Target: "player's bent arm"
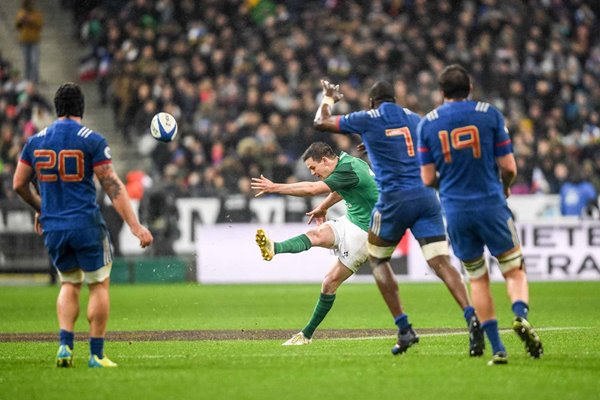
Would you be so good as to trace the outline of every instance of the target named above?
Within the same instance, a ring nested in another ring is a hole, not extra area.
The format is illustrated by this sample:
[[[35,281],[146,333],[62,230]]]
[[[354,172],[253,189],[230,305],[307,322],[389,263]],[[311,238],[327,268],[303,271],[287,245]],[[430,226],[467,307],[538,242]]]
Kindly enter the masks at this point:
[[[124,221],[129,227],[134,235],[139,238],[141,247],[145,247],[151,244],[153,240],[151,233],[140,223],[132,208],[129,196],[124,185],[113,169],[111,164],[105,164],[94,167],[94,172],[104,190],[111,200],[114,207]]]
[[[41,211],[41,199],[39,195],[36,191],[32,190],[31,181],[33,174],[33,168],[24,162],[18,162],[13,179],[13,190],[28,204],[38,213]]]
[[[510,193],[510,187],[514,181],[517,175],[517,168],[515,159],[513,154],[511,153],[495,158],[498,166],[500,170],[501,179],[504,187],[505,194],[508,196]]]
[[[421,166],[421,178],[424,184],[429,187],[437,188],[439,183],[438,180],[437,171],[436,167],[434,163],[430,163]]]
[[[323,210],[327,210],[337,203],[343,199],[342,197],[339,193],[334,191],[329,194],[324,201],[317,207]]]

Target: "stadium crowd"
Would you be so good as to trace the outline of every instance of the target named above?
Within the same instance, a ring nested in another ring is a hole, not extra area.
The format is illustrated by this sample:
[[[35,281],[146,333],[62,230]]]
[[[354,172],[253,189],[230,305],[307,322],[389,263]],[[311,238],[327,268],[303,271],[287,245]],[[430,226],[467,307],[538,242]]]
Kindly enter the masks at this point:
[[[82,40],[92,51],[85,65],[99,84],[102,99],[113,107],[117,130],[132,144],[147,138],[150,118],[160,109],[171,113],[178,119],[180,132],[176,142],[138,147],[152,158],[154,177],[165,176],[176,184],[178,196],[208,196],[250,192],[248,177],[262,173],[279,182],[308,179],[308,172],[297,160],[304,149],[315,140],[331,140],[336,147],[356,155],[357,138],[335,135],[330,137],[313,130],[312,123],[321,95],[320,78],[340,83],[345,97],[333,110],[340,114],[367,107],[366,90],[377,78],[394,81],[398,103],[423,115],[441,102],[436,83],[437,74],[449,63],[462,63],[471,73],[475,84],[473,98],[490,102],[505,114],[520,172],[512,193],[558,193],[562,184],[574,175],[589,181],[600,191],[600,5],[581,0],[439,0],[310,1],[238,0],[131,0],[126,3],[106,0],[87,10],[72,1]],[[5,176],[11,172],[18,156],[18,147],[38,127],[32,113],[34,103],[45,109],[47,102],[34,98],[35,88],[0,65],[0,99],[1,159]],[[0,194],[6,196],[6,183]]]

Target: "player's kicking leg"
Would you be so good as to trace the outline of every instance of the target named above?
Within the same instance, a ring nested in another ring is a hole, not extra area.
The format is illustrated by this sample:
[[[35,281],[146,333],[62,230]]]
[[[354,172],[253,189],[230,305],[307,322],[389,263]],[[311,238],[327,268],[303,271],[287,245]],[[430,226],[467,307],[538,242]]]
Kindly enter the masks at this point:
[[[276,254],[287,253],[298,253],[309,250],[312,247],[317,247],[332,248],[336,239],[331,227],[327,223],[321,225],[315,229],[311,229],[305,233],[280,242],[273,242],[262,228],[257,230],[255,239],[264,260],[269,262]]]

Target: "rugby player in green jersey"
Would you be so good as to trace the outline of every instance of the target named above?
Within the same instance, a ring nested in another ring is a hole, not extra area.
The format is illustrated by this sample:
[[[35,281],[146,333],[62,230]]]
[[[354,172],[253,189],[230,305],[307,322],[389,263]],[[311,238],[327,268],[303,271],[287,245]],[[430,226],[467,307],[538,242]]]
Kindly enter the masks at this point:
[[[308,213],[310,223],[315,220],[317,227],[297,236],[281,242],[275,242],[268,238],[263,229],[257,229],[256,240],[264,260],[269,261],[278,253],[298,253],[309,249],[314,246],[333,249],[338,258],[325,277],[322,283],[321,294],[311,318],[306,326],[283,345],[302,345],[310,343],[314,332],[332,307],[338,287],[354,273],[368,259],[367,240],[371,214],[378,197],[378,192],[373,174],[367,163],[344,152],[337,155],[327,143],[315,142],[303,153],[302,158],[312,175],[318,177],[320,181],[311,182],[307,181],[287,184],[275,183],[264,177],[252,178],[252,189],[257,190],[259,196],[269,193],[304,197],[328,194],[325,200],[317,207]],[[344,217],[326,221],[327,210],[342,199],[346,202],[347,213]]]

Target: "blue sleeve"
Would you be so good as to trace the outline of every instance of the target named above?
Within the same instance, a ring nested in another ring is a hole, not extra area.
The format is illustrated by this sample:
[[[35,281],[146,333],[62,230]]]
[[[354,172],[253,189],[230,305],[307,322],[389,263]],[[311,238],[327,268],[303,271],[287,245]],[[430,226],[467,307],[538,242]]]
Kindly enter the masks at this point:
[[[29,138],[24,146],[20,156],[20,161],[21,161],[27,165],[31,166],[33,169],[34,160],[31,149],[32,148],[31,141],[32,138]]]
[[[492,108],[492,109],[496,116],[496,123],[494,131],[494,157],[500,157],[509,154],[513,152],[512,143],[509,134],[508,130],[505,124],[504,118],[501,113],[497,110]]]
[[[426,120],[422,119],[417,126],[417,137],[418,149],[419,161],[421,165],[429,164],[434,162],[433,156],[431,151],[431,147],[428,142],[424,127]]]
[[[91,153],[92,159],[92,163],[93,167],[104,164],[112,163],[112,157],[110,148],[105,138],[98,134],[94,134],[94,141],[92,145],[92,149]]]
[[[369,117],[366,111],[358,111],[360,112],[355,112],[342,116],[338,117],[338,127],[340,132],[349,134],[354,133],[360,134],[364,133],[366,126],[367,120]]]

